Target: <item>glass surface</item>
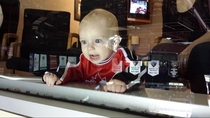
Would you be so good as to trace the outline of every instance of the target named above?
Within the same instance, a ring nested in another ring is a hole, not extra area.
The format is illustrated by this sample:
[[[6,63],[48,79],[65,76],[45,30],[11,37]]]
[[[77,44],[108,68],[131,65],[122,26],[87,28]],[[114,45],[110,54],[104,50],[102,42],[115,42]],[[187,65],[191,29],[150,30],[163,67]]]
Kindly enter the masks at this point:
[[[74,88],[86,89],[81,92],[93,93],[90,91],[98,92],[102,95],[110,94],[122,95],[127,97],[131,96],[130,100],[135,104],[131,99],[136,97],[150,99],[154,99],[166,101],[170,101],[183,103],[200,105],[196,100],[194,94],[190,91],[189,78],[187,78],[187,73],[180,73],[178,69],[178,57],[181,52],[190,45],[192,41],[197,39],[208,31],[208,25],[209,16],[207,8],[208,4],[207,0],[203,4],[196,2],[192,9],[183,13],[178,12],[176,6],[176,0],[115,0],[111,1],[103,0],[95,0],[95,2],[88,0],[27,0],[0,0],[0,34],[1,38],[0,43],[1,51],[0,70],[1,80],[7,83],[8,78],[19,82],[18,87],[24,83],[20,83],[25,80],[29,83],[31,82],[33,87],[39,86],[47,90],[41,94],[44,96],[46,91],[51,91],[54,97],[59,98],[64,97],[52,92],[56,87],[51,90],[41,80],[46,71],[57,72],[62,75],[64,72],[67,62],[74,64],[78,63],[81,52],[81,46],[84,42],[77,41],[75,38],[71,40],[72,33],[79,34],[79,26],[82,19],[91,11],[95,8],[102,8],[111,12],[116,16],[119,27],[119,35],[121,39],[120,45],[127,47],[137,55],[142,66],[138,68],[142,73],[146,67],[146,72],[140,76],[142,83],[136,85],[135,91],[132,90],[121,93],[116,93],[104,92],[104,82],[98,84],[70,83],[64,86],[58,86],[58,90],[63,91]],[[143,4],[149,14],[149,20],[138,16],[132,15],[132,19],[128,18],[132,2]],[[164,114],[168,111],[157,111],[154,107],[153,111],[146,111],[150,114]],[[12,33],[17,35],[19,39],[13,38],[3,37],[7,33]],[[156,66],[158,60],[159,67],[157,71],[148,68],[148,64]],[[0,89],[14,91],[11,84],[8,89],[5,83]],[[191,114],[191,110],[187,108],[187,112],[181,112],[187,117]],[[76,101],[83,104],[89,99],[87,94],[82,101]],[[108,97],[105,101],[107,103],[106,107],[115,107],[109,104]],[[69,101],[75,101],[75,98],[67,96]],[[93,101],[87,101],[91,104],[98,105],[98,103]],[[22,44],[16,44],[12,47],[11,42],[18,42]],[[118,104],[117,109],[127,108]],[[162,41],[165,43],[160,47],[156,46]],[[23,94],[28,94],[24,88],[19,88],[24,90]],[[156,42],[160,36],[163,40]],[[175,112],[167,114],[173,116]],[[112,102],[118,102],[118,100],[112,100]],[[133,35],[138,38],[132,39]],[[115,69],[117,70],[118,65],[115,65]],[[34,88],[36,93],[38,88]],[[153,73],[158,72],[157,76]],[[166,41],[171,43],[167,45]],[[147,74],[148,71],[153,74]],[[38,77],[38,83],[35,82]],[[149,9],[146,5],[150,5]],[[33,92],[33,88],[29,89]],[[69,44],[72,47],[68,48]],[[107,53],[103,52],[104,56]],[[98,66],[98,71],[101,69]],[[133,109],[132,104],[129,104]],[[129,85],[129,87],[136,83]],[[169,39],[164,39],[169,37]],[[91,90],[87,92],[86,90]]]

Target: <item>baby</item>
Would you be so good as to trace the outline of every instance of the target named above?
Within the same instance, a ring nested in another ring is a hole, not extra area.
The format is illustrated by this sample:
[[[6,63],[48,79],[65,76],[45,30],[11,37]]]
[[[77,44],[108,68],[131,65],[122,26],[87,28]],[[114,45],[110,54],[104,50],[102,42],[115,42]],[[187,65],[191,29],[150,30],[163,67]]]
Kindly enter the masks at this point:
[[[67,83],[71,81],[78,81],[90,83],[105,84],[104,89],[105,91],[116,92],[125,92],[127,88],[126,85],[135,78],[139,75],[134,75],[128,72],[129,66],[130,61],[134,61],[135,59],[128,49],[128,48],[119,47],[119,42],[120,44],[121,39],[118,35],[118,23],[116,17],[111,13],[105,10],[101,9],[95,9],[85,16],[82,20],[79,27],[79,33],[82,51],[82,53],[80,56],[80,60],[78,64],[74,65],[68,62],[66,66],[65,70],[62,76],[58,77],[55,73],[46,72],[43,77],[43,81],[49,86],[63,84]]]

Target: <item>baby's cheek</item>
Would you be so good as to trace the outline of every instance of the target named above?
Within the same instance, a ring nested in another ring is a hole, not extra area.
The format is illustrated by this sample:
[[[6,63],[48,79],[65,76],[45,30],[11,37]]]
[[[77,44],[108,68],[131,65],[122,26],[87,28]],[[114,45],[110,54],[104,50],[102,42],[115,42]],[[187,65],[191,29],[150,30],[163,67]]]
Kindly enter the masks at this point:
[[[86,49],[85,46],[81,46],[81,49],[83,53],[87,51],[84,49]]]

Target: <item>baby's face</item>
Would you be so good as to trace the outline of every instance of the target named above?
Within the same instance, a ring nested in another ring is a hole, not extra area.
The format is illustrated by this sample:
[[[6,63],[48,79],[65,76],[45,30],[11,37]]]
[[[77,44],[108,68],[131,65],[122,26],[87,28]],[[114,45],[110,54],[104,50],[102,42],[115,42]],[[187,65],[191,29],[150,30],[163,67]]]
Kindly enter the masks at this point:
[[[85,57],[90,61],[95,64],[98,64],[102,62],[108,58],[110,57],[113,52],[114,51],[106,46],[104,45],[107,43],[108,39],[108,37],[106,37],[107,31],[105,29],[101,28],[101,26],[96,23],[97,24],[91,24],[91,23],[87,25],[82,25],[79,32],[81,45],[82,51]]]

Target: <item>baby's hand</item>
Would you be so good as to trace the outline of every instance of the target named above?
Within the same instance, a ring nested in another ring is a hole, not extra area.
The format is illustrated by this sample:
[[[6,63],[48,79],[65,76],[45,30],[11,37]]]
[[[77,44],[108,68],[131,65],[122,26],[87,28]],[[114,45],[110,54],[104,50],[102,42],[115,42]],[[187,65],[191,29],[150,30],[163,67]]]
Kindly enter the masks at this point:
[[[119,80],[115,79],[112,80],[109,81],[109,83],[108,81],[104,87],[103,87],[106,92],[108,91],[121,93],[126,91],[126,84],[123,82]]]
[[[55,74],[48,72],[46,72],[43,77],[43,81],[46,82],[47,86],[52,86],[61,84],[62,82]]]

